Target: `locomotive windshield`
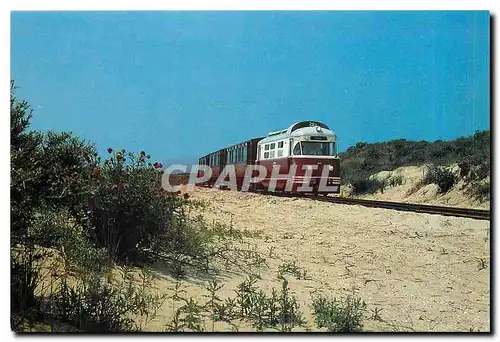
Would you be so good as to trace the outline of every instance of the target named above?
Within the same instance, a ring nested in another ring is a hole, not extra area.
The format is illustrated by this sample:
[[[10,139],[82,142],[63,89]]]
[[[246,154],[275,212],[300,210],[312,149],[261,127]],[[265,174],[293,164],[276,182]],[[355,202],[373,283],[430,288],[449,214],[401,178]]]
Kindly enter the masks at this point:
[[[295,155],[321,156],[334,156],[337,154],[335,142],[308,142],[302,141],[304,142],[297,142],[292,153]]]

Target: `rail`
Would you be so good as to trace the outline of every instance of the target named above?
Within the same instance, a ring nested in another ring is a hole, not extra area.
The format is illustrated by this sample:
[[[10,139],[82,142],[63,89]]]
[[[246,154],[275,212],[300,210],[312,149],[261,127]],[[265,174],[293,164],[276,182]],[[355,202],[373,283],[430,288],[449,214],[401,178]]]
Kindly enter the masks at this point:
[[[415,212],[441,215],[448,216],[464,217],[483,220],[490,220],[490,210],[454,207],[409,203],[374,200],[340,197],[319,196],[306,196],[306,198],[326,202],[353,205],[360,205],[368,207],[382,208],[403,211]],[[287,194],[286,197],[297,197],[297,195]]]

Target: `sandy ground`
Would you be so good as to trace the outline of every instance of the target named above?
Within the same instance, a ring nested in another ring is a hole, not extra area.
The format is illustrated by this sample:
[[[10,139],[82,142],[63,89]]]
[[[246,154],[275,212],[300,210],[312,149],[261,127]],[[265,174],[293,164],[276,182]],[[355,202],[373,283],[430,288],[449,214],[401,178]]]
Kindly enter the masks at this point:
[[[383,171],[371,176],[374,178],[387,181],[398,176],[402,177],[403,184],[392,187],[389,186],[385,188],[383,193],[379,191],[375,194],[356,196],[359,198],[414,203],[429,204],[472,208],[490,209],[490,201],[480,202],[471,198],[462,190],[463,182],[459,182],[443,195],[438,192],[439,188],[436,184],[432,184],[421,186],[417,186],[423,177],[425,170],[425,166],[410,166],[408,167],[401,167],[392,171]],[[450,166],[455,173],[459,172],[458,166]],[[345,186],[343,187],[344,195],[348,192]]]
[[[319,202],[307,199],[282,198],[257,194],[197,188],[189,194],[192,199],[204,201],[208,206],[200,212],[206,219],[232,223],[235,229],[257,231],[258,237],[244,239],[249,247],[253,246],[266,257],[269,267],[260,271],[261,280],[257,283],[266,291],[280,286],[276,276],[277,267],[285,261],[295,261],[311,278],[306,280],[289,277],[292,292],[297,295],[310,329],[316,330],[309,305],[311,292],[318,290],[330,296],[343,296],[354,293],[367,302],[367,317],[377,308],[383,321],[366,318],[363,329],[374,331],[467,331],[471,328],[489,332],[490,300],[489,221],[424,214]],[[163,330],[165,325],[172,317],[172,301],[167,300],[159,311],[159,315],[144,328],[147,330]],[[240,272],[225,275],[219,279],[225,286],[219,293],[222,298],[234,295],[234,290],[247,274]],[[207,280],[199,277],[190,277],[181,281],[186,293],[201,300]],[[157,289],[171,293],[175,279],[157,271]],[[229,330],[228,326],[216,325],[214,330]],[[486,263],[486,268],[481,268],[480,258]],[[247,330],[249,326],[240,326],[240,330]]]

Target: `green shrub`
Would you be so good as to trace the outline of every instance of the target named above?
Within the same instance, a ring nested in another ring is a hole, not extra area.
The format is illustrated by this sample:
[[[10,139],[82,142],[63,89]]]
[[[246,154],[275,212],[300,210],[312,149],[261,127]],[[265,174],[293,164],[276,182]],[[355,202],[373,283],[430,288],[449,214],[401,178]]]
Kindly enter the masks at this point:
[[[333,298],[332,300],[327,298],[322,295],[313,296],[312,306],[316,324],[318,328],[326,327],[329,332],[358,332],[362,331],[362,321],[366,306],[365,302],[358,298],[351,296],[344,298]]]
[[[12,80],[10,97],[11,133],[11,313],[12,330],[19,331],[25,322],[46,321],[48,313],[41,310],[40,303],[50,301],[56,316],[51,316],[77,325],[79,329],[97,331],[130,330],[129,314],[139,311],[148,314],[148,310],[154,309],[155,302],[142,291],[130,293],[102,282],[101,272],[110,266],[110,258],[120,261],[137,260],[138,256],[165,246],[176,238],[177,231],[170,229],[177,209],[182,217],[183,201],[163,193],[160,188],[158,164],[146,164],[147,156],[142,152],[135,161],[126,164],[124,153],[117,153],[102,164],[93,146],[69,133],[28,131],[32,112],[29,104],[16,98],[14,82]],[[69,286],[64,278],[58,291],[47,297],[46,288],[40,289],[40,285],[50,280],[41,262],[51,256],[63,257],[64,275],[74,277],[80,282],[74,286]],[[177,247],[181,250],[185,244],[181,242]]]
[[[145,323],[156,315],[157,311],[167,296],[153,293],[149,290],[151,286],[151,276],[146,272],[141,274],[141,282],[136,284],[133,276],[129,270],[124,270],[120,279],[111,283],[103,279],[100,273],[93,273],[83,281],[79,281],[75,284],[70,286],[66,278],[63,278],[58,291],[46,299],[47,306],[45,310],[51,320],[68,323],[81,331],[90,332],[117,332],[138,331],[141,327],[134,318],[139,317],[144,318],[141,323]]]
[[[491,186],[489,181],[475,181],[471,183],[469,188],[467,192],[471,197],[481,202],[487,201],[490,200],[490,196]]]
[[[126,155],[124,149],[111,155],[100,167],[99,177],[94,190],[87,198],[85,205],[86,230],[98,247],[103,247],[114,260],[121,263],[133,263],[148,260],[152,251],[156,253],[161,241],[169,242],[176,239],[173,223],[175,213],[182,214],[183,200],[179,197],[165,192],[161,186],[161,173],[152,164],[147,162],[148,156],[143,152],[137,155],[130,153]]]
[[[301,267],[297,265],[295,261],[289,262],[291,261],[288,261],[278,266],[278,278],[282,278],[284,276],[288,274],[293,276],[300,280],[301,279],[306,279],[308,278],[306,270],[301,269]]]
[[[212,321],[212,331],[215,322],[225,322],[236,327],[233,321],[237,320],[249,322],[258,332],[267,329],[273,329],[284,332],[290,332],[293,328],[303,326],[305,323],[295,295],[291,295],[286,278],[281,278],[281,287],[279,292],[274,288],[269,296],[257,286],[257,276],[251,275],[237,286],[236,296],[227,298],[223,301],[215,293],[223,287],[214,282],[210,283],[206,290],[210,293],[204,297],[209,299],[203,306],[192,298],[184,298],[178,295],[181,291],[177,285],[173,297],[174,303],[180,301],[185,303],[176,310],[173,304],[174,318],[167,326],[167,331],[205,331],[204,319],[209,317]]]
[[[399,175],[397,175],[390,177],[389,181],[389,185],[392,187],[393,187],[404,184],[403,183],[403,176],[398,174]]]
[[[359,179],[366,179],[371,175],[384,170],[393,170],[401,166],[417,166],[427,163],[438,165],[448,165],[454,163],[462,164],[462,177],[468,175],[472,178],[483,179],[490,174],[490,131],[476,131],[473,136],[464,137],[449,141],[438,140],[434,142],[418,141],[409,141],[401,139],[377,143],[358,143],[354,146],[348,148],[345,152],[339,153],[341,160],[341,180],[343,184],[352,184]],[[469,175],[470,169],[478,170]]]
[[[451,189],[456,182],[456,178],[454,174],[450,170],[432,165],[428,166],[423,178],[422,183],[425,184],[437,184],[439,188],[439,193],[445,193]]]
[[[370,193],[371,194],[375,193],[380,190],[383,194],[383,188],[384,190],[386,184],[385,181],[380,180],[376,179],[357,179],[352,183],[351,183],[354,188],[354,192],[358,194]]]
[[[11,253],[11,294],[10,298],[11,312],[11,329],[15,331],[20,331],[23,320],[34,321],[39,320],[39,313],[38,309],[40,304],[40,299],[36,294],[37,288],[40,284],[42,276],[40,268],[40,261],[48,255],[44,252],[36,251],[30,248],[22,248]]]
[[[55,249],[65,262],[65,267],[67,272],[76,272],[80,274],[84,274],[90,272],[100,272],[104,271],[111,265],[111,261],[104,249],[95,247],[90,238],[80,225],[74,220],[67,210],[61,210],[57,212],[44,211],[37,213],[32,225],[31,233],[38,246]]]

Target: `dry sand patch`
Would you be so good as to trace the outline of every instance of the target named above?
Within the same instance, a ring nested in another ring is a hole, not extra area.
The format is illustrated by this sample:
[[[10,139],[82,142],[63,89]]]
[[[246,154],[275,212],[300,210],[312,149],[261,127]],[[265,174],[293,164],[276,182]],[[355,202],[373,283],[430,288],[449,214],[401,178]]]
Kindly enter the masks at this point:
[[[297,296],[310,327],[316,331],[309,308],[311,292],[318,289],[333,296],[343,296],[354,292],[367,302],[369,312],[375,308],[383,309],[380,314],[386,322],[368,320],[364,321],[366,330],[467,331],[471,328],[488,331],[490,306],[489,232],[490,226],[488,221],[443,216],[320,202],[301,198],[285,198],[203,188],[197,188],[189,194],[192,199],[205,201],[209,206],[200,212],[208,221],[217,220],[232,224],[236,229],[262,231],[259,237],[245,239],[248,244],[255,245],[268,259],[269,269],[262,270],[259,285],[266,290],[280,287],[276,275],[277,267],[285,261],[294,261],[307,272],[310,279],[291,279],[290,288]],[[242,272],[222,278],[225,287],[220,291],[221,297],[234,295],[233,289],[246,275]],[[159,315],[146,329],[159,330],[172,316],[171,303],[167,301]],[[201,299],[204,281],[182,280],[188,294]],[[158,280],[158,289],[166,289],[174,284],[173,278],[165,276]],[[488,259],[488,268],[480,270],[478,258]],[[229,329],[226,325],[218,328]]]

